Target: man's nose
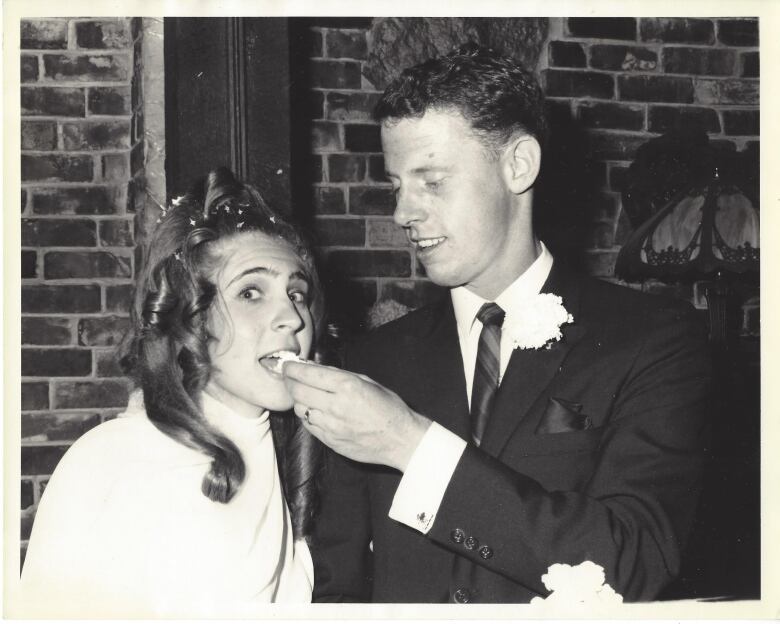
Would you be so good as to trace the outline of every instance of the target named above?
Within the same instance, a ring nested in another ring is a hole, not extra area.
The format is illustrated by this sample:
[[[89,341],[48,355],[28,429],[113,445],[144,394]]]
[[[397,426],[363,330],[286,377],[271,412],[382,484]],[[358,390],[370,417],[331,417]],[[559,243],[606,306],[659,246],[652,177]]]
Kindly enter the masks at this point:
[[[402,186],[396,192],[396,206],[393,216],[395,223],[403,227],[407,227],[424,218],[424,213],[420,207],[419,202],[414,199],[408,191],[405,191]]]
[[[274,307],[272,322],[272,328],[276,331],[285,331],[296,332],[303,328],[305,323],[298,309],[295,305],[287,296],[279,299]]]

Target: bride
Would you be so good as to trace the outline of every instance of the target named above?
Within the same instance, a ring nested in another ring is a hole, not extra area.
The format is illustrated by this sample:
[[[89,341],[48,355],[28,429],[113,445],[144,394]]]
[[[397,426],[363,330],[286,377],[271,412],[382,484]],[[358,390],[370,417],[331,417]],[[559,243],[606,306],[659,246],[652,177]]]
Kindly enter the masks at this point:
[[[22,592],[31,613],[59,617],[79,615],[132,617],[257,616],[263,602],[310,602],[313,579],[312,563],[306,539],[310,533],[321,448],[288,410],[294,405],[277,368],[280,357],[308,357],[323,325],[323,301],[312,255],[293,226],[268,207],[256,190],[237,181],[229,170],[218,168],[167,211],[153,233],[137,284],[130,331],[125,340],[123,363],[137,384],[124,414],[93,429],[77,441],[65,455],[48,484],[37,513],[22,575]]]

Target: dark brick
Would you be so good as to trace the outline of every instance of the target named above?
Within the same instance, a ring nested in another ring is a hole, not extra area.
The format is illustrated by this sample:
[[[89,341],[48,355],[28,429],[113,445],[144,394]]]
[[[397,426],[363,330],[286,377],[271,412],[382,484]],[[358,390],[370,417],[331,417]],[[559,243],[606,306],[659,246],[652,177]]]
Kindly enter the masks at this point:
[[[316,190],[315,201],[315,210],[317,214],[342,214],[346,213],[346,206],[343,189],[332,187],[321,187]]]
[[[124,381],[116,380],[100,380],[93,382],[80,381],[64,382],[58,382],[54,388],[54,409],[86,409],[120,407],[126,406],[128,395],[128,386]]]
[[[619,76],[618,81],[620,100],[632,100],[650,102],[661,102],[692,103],[694,98],[694,89],[692,80],[688,78],[663,76]]]
[[[546,94],[551,97],[559,96],[564,97],[592,97],[606,99],[612,99],[614,95],[614,79],[612,75],[590,72],[551,70],[546,70],[544,74],[546,87]]]
[[[640,33],[642,41],[658,41],[666,43],[695,43],[706,44],[714,42],[714,29],[712,21],[705,19],[671,18],[642,18],[640,24]]]
[[[106,286],[106,311],[111,312],[129,314],[132,305],[133,289],[133,285],[126,285]]]
[[[99,238],[102,246],[134,246],[134,225],[132,221],[124,219],[122,220],[108,220],[100,221],[100,231]]]
[[[636,39],[637,28],[636,19],[628,17],[571,17],[567,19],[568,31],[570,36],[609,39],[634,40]]]
[[[345,134],[345,146],[347,150],[355,152],[382,152],[380,133],[380,127],[377,125],[357,124],[349,124],[344,126]]]
[[[754,19],[734,19],[732,20],[718,20],[718,37],[719,41],[727,45],[742,46],[759,46],[758,22]]]
[[[720,123],[717,113],[714,109],[697,107],[651,106],[649,112],[648,119],[649,131],[659,133],[664,133],[672,131],[679,131],[685,128],[695,127],[714,134],[720,132]]]
[[[760,116],[758,110],[723,110],[724,133],[728,135],[753,135],[758,136],[760,133]]]
[[[45,279],[112,278],[128,278],[132,276],[131,261],[129,257],[101,251],[87,252],[54,251],[46,253],[44,257],[44,275]]]
[[[49,384],[46,382],[27,382],[21,384],[21,410],[37,410],[49,408]]]
[[[82,122],[65,123],[62,126],[64,148],[67,150],[118,149],[130,147],[130,120],[116,121]]]
[[[332,58],[345,58],[358,59],[362,60],[367,58],[367,50],[366,33],[362,31],[355,31],[347,32],[335,30],[327,31],[325,42],[326,44],[326,56]]]
[[[21,448],[21,475],[45,475],[53,473],[56,466],[69,447],[67,446],[31,446],[23,445]]]
[[[614,275],[614,267],[617,256],[617,252],[609,251],[597,251],[595,252],[588,252],[585,256],[585,261],[586,269],[589,275],[599,277],[610,277]]]
[[[728,104],[757,105],[759,101],[759,82],[752,80],[722,79],[697,79],[695,83],[695,95],[697,103],[708,104]]]
[[[416,309],[439,299],[447,292],[445,288],[439,286],[427,280],[400,280],[398,281],[388,281],[383,284],[380,295],[382,299],[392,299],[412,309]]]
[[[120,367],[118,354],[115,349],[105,350],[98,350],[93,350],[96,360],[96,375],[101,378],[110,377],[121,377],[125,374]]]
[[[32,121],[22,120],[21,125],[21,148],[24,150],[40,150],[42,151],[53,150],[57,148],[57,126],[55,122],[51,121]]]
[[[20,49],[67,49],[68,27],[68,22],[63,20],[21,20],[20,45]]]
[[[618,192],[622,192],[625,184],[628,167],[617,165],[611,165],[609,168],[609,188],[614,191]]]
[[[374,181],[388,183],[389,181],[385,172],[385,164],[383,156],[376,155],[378,156],[369,156],[368,161],[368,166],[369,178]]]
[[[353,214],[370,215],[392,215],[395,210],[395,199],[394,194],[391,188],[381,187],[350,187],[349,206],[349,212]]]
[[[142,171],[145,165],[144,154],[145,154],[144,147],[144,142],[139,142],[131,149],[130,166],[131,175],[134,176],[141,171]]]
[[[593,45],[590,49],[590,66],[596,69],[619,71],[630,71],[634,70],[647,71],[656,69],[658,60],[657,53],[650,48],[616,45]]]
[[[100,424],[100,416],[95,413],[66,413],[23,414],[21,422],[21,436],[23,442],[57,442],[74,441],[90,429]]]
[[[405,230],[399,226],[391,219],[382,219],[374,218],[368,220],[368,238],[369,246],[374,247],[395,247],[406,248],[410,246]]]
[[[39,77],[39,65],[37,56],[27,55],[22,54],[20,58],[20,81],[23,83],[28,83],[37,81]]]
[[[365,219],[353,218],[317,218],[315,221],[315,231],[317,238],[318,245],[325,246],[354,246],[363,247],[365,243],[366,231]]]
[[[128,87],[93,87],[88,90],[88,109],[90,114],[101,115],[125,115],[132,113],[131,102],[131,89]]]
[[[53,377],[58,376],[77,377],[90,375],[92,370],[92,359],[90,350],[68,349],[30,349],[26,348],[21,350],[21,367],[23,376],[34,377]]]
[[[741,77],[759,77],[760,73],[760,65],[759,52],[746,52],[742,54],[742,62]]]
[[[569,128],[574,117],[572,110],[572,100],[558,100],[546,99],[545,106],[548,121],[551,127],[555,128],[559,126]]]
[[[72,343],[72,331],[70,319],[64,318],[32,317],[23,316],[21,319],[21,340],[22,344],[40,345],[67,345]]]
[[[30,507],[34,504],[34,485],[32,481],[26,480],[21,480],[21,489],[20,506],[22,510],[24,510]]]
[[[323,57],[323,34],[321,31],[309,29],[305,30],[302,29],[296,41],[296,48],[300,48],[306,50],[307,57]]]
[[[316,27],[323,28],[367,29],[371,27],[374,18],[368,17],[329,17],[322,16],[318,17],[313,17],[291,18],[295,21],[300,21],[301,24],[310,28]]]
[[[723,150],[726,152],[736,152],[736,144],[732,140],[726,139],[710,139],[710,145],[714,148]]]
[[[76,40],[79,48],[92,49],[125,48],[129,46],[132,42],[131,33],[127,23],[121,20],[114,21],[100,21],[76,22]]]
[[[21,212],[24,213],[26,212],[28,204],[28,194],[26,189],[21,189]]]
[[[32,527],[34,520],[34,513],[20,514],[20,540],[27,540],[30,538]]]
[[[641,130],[644,126],[644,107],[609,103],[592,103],[579,106],[579,118],[585,126],[596,128],[609,128],[631,130]]]
[[[327,115],[328,119],[340,121],[369,121],[373,120],[373,111],[381,95],[377,93],[367,93],[361,92],[351,93],[329,92],[326,99],[327,105]]]
[[[309,74],[311,78],[311,87],[315,88],[346,89],[360,89],[361,85],[360,63],[356,62],[346,61],[312,60]]]
[[[44,76],[49,79],[82,82],[105,81],[115,81],[120,82],[128,80],[130,76],[130,62],[127,55],[81,55],[73,56],[46,54],[43,56],[44,66]]]
[[[93,160],[87,156],[42,155],[37,156],[21,154],[21,173],[23,181],[55,181],[78,182],[91,181],[93,177]]]
[[[24,279],[33,278],[37,278],[37,252],[32,250],[23,250],[21,253],[21,277]]]
[[[733,74],[736,61],[736,54],[732,50],[677,47],[666,47],[663,54],[663,65],[665,73],[674,73],[724,76]]]
[[[617,219],[619,206],[614,195],[607,193],[602,193],[588,199],[585,203],[584,208],[586,213],[591,219],[596,220],[600,219],[605,220],[613,220]]]
[[[585,52],[581,43],[556,41],[552,41],[549,45],[549,56],[551,66],[577,68],[586,66]]]
[[[328,122],[314,122],[312,125],[312,149],[319,151],[339,151],[343,149],[339,128],[339,124]]]
[[[115,154],[107,154],[102,156],[102,160],[103,180],[110,182],[123,182],[127,180],[131,177],[130,172],[130,158],[127,152]]]
[[[129,327],[129,319],[126,317],[110,316],[111,317],[96,317],[84,318],[79,321],[78,328],[78,344],[84,346],[114,346],[119,344],[123,336]]]
[[[21,87],[21,115],[33,115],[83,117],[85,113],[84,89],[65,87]]]
[[[407,251],[363,250],[339,250],[328,253],[328,266],[338,274],[347,277],[411,277],[411,257]]]
[[[329,168],[329,178],[330,182],[361,182],[365,178],[366,166],[366,160],[364,156],[346,155],[332,155],[328,158]]]
[[[317,120],[325,118],[324,111],[325,92],[321,91],[310,90],[306,92],[304,101],[305,107],[303,111],[304,116],[308,119]]]
[[[636,150],[648,140],[648,136],[642,135],[617,133],[603,132],[591,132],[589,135],[589,154],[593,157],[598,159],[609,160],[628,161],[633,160]]]
[[[614,237],[614,244],[622,247],[627,241],[630,235],[633,233],[634,229],[631,224],[625,210],[621,210],[617,220]]]
[[[93,186],[95,187],[46,188],[36,189],[32,198],[32,208],[34,213],[41,214],[107,215],[116,213],[121,208],[120,191],[115,187]]]

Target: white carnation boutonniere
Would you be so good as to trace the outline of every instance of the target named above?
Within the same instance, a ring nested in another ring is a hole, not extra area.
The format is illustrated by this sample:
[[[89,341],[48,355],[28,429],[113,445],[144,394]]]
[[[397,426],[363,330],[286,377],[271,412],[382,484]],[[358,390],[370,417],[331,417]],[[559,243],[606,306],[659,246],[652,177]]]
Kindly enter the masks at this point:
[[[551,565],[541,579],[545,586],[551,593],[546,598],[536,597],[531,600],[531,605],[551,604],[566,607],[589,606],[603,607],[623,604],[623,598],[610,585],[605,583],[605,575],[603,567],[590,561],[584,561],[578,565],[558,564]]]
[[[574,318],[564,307],[560,296],[548,293],[540,293],[519,310],[512,314],[507,314],[502,329],[509,336],[513,348],[528,349],[550,348],[552,343],[562,339],[561,326],[574,322]]]

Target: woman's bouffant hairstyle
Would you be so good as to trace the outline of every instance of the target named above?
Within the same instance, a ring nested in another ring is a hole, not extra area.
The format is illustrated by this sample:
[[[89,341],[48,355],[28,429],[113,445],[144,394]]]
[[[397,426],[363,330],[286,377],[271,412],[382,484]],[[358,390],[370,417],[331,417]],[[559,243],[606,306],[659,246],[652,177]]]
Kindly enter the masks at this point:
[[[544,147],[548,133],[543,93],[535,77],[514,60],[491,49],[469,42],[449,54],[429,60],[404,70],[386,89],[374,110],[374,117],[379,122],[422,117],[428,109],[442,110],[455,109],[469,121],[476,135],[492,150],[502,149],[518,131],[531,135]]]
[[[237,180],[230,170],[220,167],[195,184],[164,213],[149,240],[142,269],[137,280],[131,316],[131,327],[122,344],[122,366],[142,389],[147,415],[158,429],[175,440],[212,458],[212,463],[202,482],[202,493],[211,500],[226,503],[235,495],[245,476],[245,465],[236,446],[205,419],[199,401],[212,371],[208,347],[214,337],[207,331],[207,320],[218,291],[213,278],[221,263],[219,251],[224,240],[248,232],[258,232],[286,242],[301,259],[310,284],[310,308],[314,322],[314,345],[322,338],[324,323],[323,295],[311,252],[299,231],[281,214],[271,209],[256,189]],[[284,490],[290,510],[296,538],[309,535],[316,502],[316,476],[322,461],[322,445],[302,427],[293,415],[271,413],[271,425]]]

